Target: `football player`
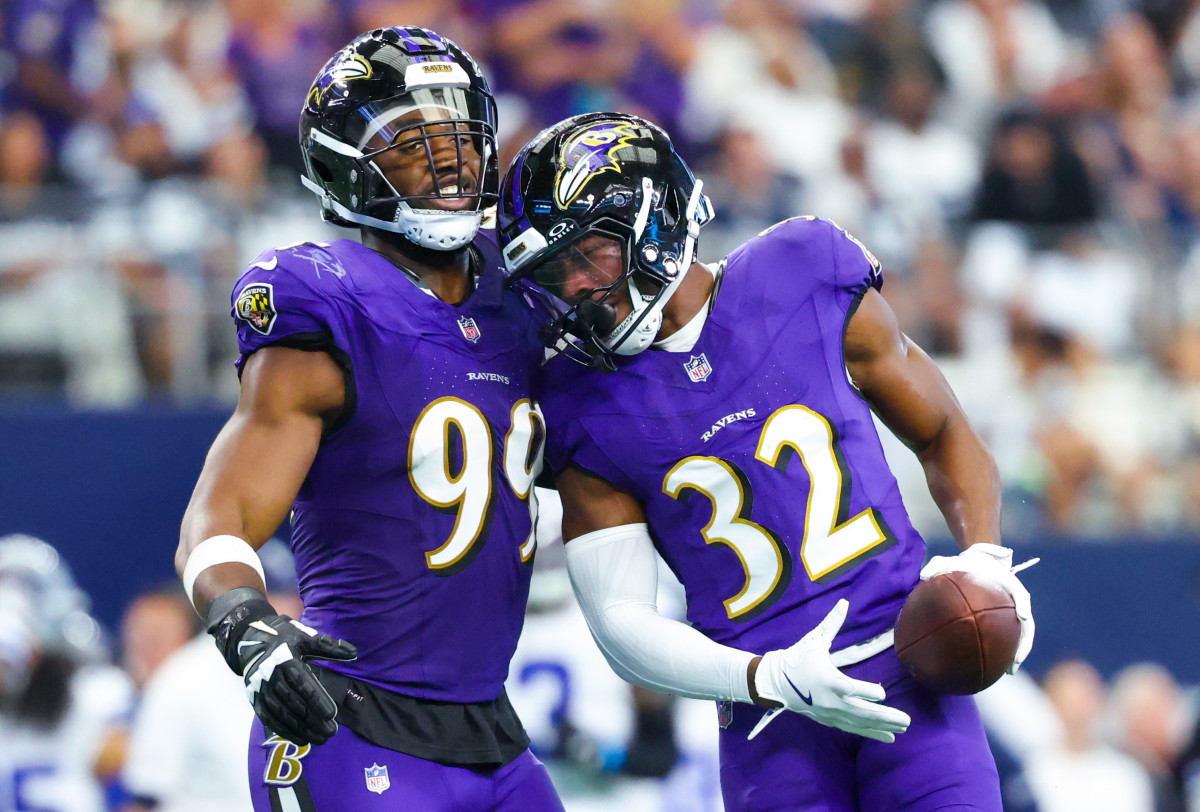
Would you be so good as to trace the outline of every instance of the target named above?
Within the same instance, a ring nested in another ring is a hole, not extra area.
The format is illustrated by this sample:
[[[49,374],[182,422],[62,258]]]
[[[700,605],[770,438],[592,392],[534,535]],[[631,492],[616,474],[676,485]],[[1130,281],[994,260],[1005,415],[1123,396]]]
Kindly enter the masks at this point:
[[[106,809],[105,790],[120,768],[124,749],[124,720],[133,701],[133,688],[127,676],[106,662],[103,640],[98,624],[87,614],[88,599],[76,585],[71,572],[52,545],[26,535],[11,535],[0,538],[0,743],[0,809],[95,812]]]
[[[501,188],[501,245],[510,275],[539,313],[550,359],[540,395],[549,430],[548,454],[562,496],[568,570],[593,634],[615,670],[633,682],[686,696],[721,700],[722,793],[729,810],[803,809],[827,812],[885,812],[955,808],[1000,811],[997,775],[972,698],[932,694],[907,676],[892,647],[892,628],[905,597],[922,576],[958,568],[995,580],[1013,594],[1024,623],[1014,670],[1029,651],[1033,630],[1028,594],[1011,572],[1011,551],[999,545],[1000,490],[995,465],[933,363],[901,330],[881,294],[881,265],[857,240],[828,220],[800,216],[767,230],[712,266],[696,261],[696,237],[713,214],[709,202],[663,130],[634,116],[603,113],[574,117],[545,130],[519,152]],[[926,547],[908,520],[873,424],[872,409],[917,452],[927,472],[930,488],[963,551],[920,568]],[[686,587],[689,625],[659,616],[655,606],[655,548]]]
[[[182,580],[229,666],[242,677],[258,718],[249,744],[251,788],[256,810],[558,810],[560,803],[502,687],[522,623],[533,555],[531,488],[541,463],[543,420],[531,401],[531,376],[543,351],[517,295],[506,290],[495,244],[478,233],[486,210],[496,200],[495,110],[488,84],[472,57],[429,29],[391,26],[360,35],[325,64],[306,98],[300,125],[306,187],[318,195],[327,221],[361,230],[362,240],[310,243],[267,251],[253,261],[231,294],[240,350],[241,395],[237,409],[214,443],[184,518],[176,561]],[[267,601],[257,550],[289,514],[304,611],[298,621],[275,613]]]

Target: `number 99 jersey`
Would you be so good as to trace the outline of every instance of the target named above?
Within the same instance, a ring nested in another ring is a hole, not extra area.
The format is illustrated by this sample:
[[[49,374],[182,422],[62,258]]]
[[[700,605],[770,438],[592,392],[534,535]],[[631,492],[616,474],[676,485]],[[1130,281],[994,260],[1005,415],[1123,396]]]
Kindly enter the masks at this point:
[[[883,284],[878,262],[853,238],[828,220],[797,218],[777,225],[731,253],[698,343],[688,352],[649,351],[619,360],[617,372],[605,376],[559,359],[547,366],[540,400],[550,431],[546,458],[557,471],[570,464],[590,471],[635,496],[643,505],[657,549],[686,588],[689,622],[717,642],[756,652],[786,647],[817,625],[840,597],[849,599],[851,614],[834,648],[860,643],[892,628],[906,593],[916,584],[925,546],[908,518],[895,480],[887,466],[870,409],[847,378],[842,345],[846,321],[868,289]]]
[[[336,423],[330,425],[292,508],[292,537],[306,624],[358,646],[358,661],[324,666],[391,691],[423,699],[463,703],[493,700],[501,693],[508,663],[520,634],[534,553],[532,483],[540,468],[545,423],[531,400],[531,376],[543,356],[525,308],[504,286],[495,245],[479,236],[474,249],[484,257],[475,292],[459,307],[441,301],[380,255],[354,241],[298,245],[263,253],[233,288],[232,307],[240,346],[239,370],[252,352],[269,345],[328,352],[344,371],[347,403]]]

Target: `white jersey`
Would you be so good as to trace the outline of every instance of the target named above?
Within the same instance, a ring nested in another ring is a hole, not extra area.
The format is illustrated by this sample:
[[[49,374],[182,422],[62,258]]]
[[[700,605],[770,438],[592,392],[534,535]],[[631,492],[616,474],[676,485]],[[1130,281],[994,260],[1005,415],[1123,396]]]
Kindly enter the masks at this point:
[[[123,722],[131,706],[133,692],[128,677],[112,666],[88,666],[73,674],[69,688],[69,706],[62,720],[52,728],[39,728],[0,714],[0,812],[35,810],[39,812],[103,812],[106,808],[104,790],[94,773],[97,758],[110,734]]]
[[[246,750],[253,714],[241,679],[231,672],[207,633],[189,642],[166,661],[148,683],[133,722],[124,775],[125,786],[136,797],[156,798],[158,812],[248,812],[252,809],[247,772]]]

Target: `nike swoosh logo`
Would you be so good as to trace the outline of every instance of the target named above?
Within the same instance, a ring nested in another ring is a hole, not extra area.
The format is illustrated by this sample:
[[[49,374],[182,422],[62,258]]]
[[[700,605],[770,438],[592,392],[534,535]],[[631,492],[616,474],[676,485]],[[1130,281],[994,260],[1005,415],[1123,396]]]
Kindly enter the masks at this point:
[[[252,263],[252,267],[256,267],[268,271],[274,270],[277,266],[278,262],[277,256],[273,256],[269,261],[263,261]]]
[[[785,679],[789,685],[802,701],[811,706],[812,702],[810,694],[806,696],[791,680],[785,673]]]
[[[241,654],[244,647],[251,646],[259,646],[263,645],[263,641],[240,641],[237,646],[238,653]]]
[[[273,636],[278,636],[278,632],[273,628],[269,626],[264,622],[260,620],[258,620],[251,623],[249,627],[269,634]]]
[[[266,653],[265,651],[257,654],[252,660],[248,662],[243,670],[243,677],[247,674],[252,673],[255,668],[264,657]],[[269,675],[267,675],[267,679],[269,679]]]

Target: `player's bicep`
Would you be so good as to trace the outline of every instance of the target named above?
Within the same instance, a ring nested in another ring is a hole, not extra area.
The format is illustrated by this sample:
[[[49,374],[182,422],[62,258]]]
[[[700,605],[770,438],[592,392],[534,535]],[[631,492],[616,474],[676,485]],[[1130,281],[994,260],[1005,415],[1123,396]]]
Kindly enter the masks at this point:
[[[566,542],[587,533],[612,527],[645,522],[645,516],[641,506],[633,496],[600,477],[576,466],[569,466],[557,474],[556,480],[563,507],[563,537]]]
[[[850,378],[883,422],[904,442],[919,453],[930,445],[950,422],[962,416],[962,411],[949,385],[929,356],[900,330],[894,314],[882,296],[875,289],[868,289],[848,323],[844,340],[844,356]]]
[[[342,371],[327,353],[268,347],[255,353],[245,365],[238,407],[212,444],[184,519],[179,553],[184,556],[203,539],[220,534],[236,535],[256,546],[263,544],[284,519],[316,455],[326,423],[337,417],[346,394]]]

